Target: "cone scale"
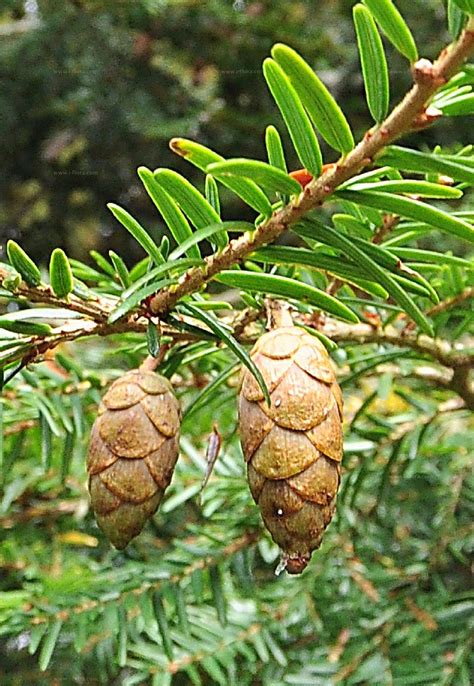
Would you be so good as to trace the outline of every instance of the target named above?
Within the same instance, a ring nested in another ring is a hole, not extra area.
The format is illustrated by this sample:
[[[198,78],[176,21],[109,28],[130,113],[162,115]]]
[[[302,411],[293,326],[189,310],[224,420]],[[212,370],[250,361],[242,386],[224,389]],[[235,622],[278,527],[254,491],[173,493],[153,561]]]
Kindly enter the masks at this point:
[[[87,465],[91,503],[98,525],[116,549],[124,549],[132,538],[138,535],[149,518],[155,513],[170,482],[179,451],[180,408],[168,380],[152,371],[142,370],[132,370],[114,382],[103,397],[98,416],[93,426],[88,452]]]
[[[319,341],[299,327],[283,326],[264,334],[257,342],[251,353],[251,357],[265,379],[270,395],[270,407],[266,402],[262,391],[252,374],[246,368],[241,375],[239,402],[239,419],[242,448],[247,465],[248,481],[254,499],[260,509],[263,520],[273,539],[281,547],[285,569],[292,574],[299,574],[306,568],[313,550],[319,547],[325,530],[334,513],[336,493],[340,482],[340,463],[342,459],[342,396],[327,351]]]

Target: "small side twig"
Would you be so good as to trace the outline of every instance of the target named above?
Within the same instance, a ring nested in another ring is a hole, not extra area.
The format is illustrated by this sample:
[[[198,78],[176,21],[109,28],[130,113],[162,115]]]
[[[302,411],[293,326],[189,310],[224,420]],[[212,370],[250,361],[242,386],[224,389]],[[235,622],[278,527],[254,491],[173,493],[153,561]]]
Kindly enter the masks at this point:
[[[446,299],[429,309],[426,314],[430,316],[436,315],[446,311],[468,300],[474,298],[474,287],[468,287],[461,292],[450,298]]]
[[[400,220],[400,217],[396,215],[389,215],[385,214],[383,217],[383,221],[382,224],[375,233],[372,239],[373,244],[378,244],[382,243],[391,231],[396,227]]]

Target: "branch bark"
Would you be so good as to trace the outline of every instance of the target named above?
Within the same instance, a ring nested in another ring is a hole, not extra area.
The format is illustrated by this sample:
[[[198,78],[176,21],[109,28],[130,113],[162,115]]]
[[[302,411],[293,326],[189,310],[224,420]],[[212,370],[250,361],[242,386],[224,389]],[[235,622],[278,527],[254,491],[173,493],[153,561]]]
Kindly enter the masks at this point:
[[[474,287],[468,287],[456,295],[443,301],[429,309],[426,313],[431,316],[444,312],[466,301],[474,298]]]
[[[452,368],[473,365],[474,357],[470,353],[456,350],[452,345],[445,340],[431,338],[423,334],[419,335],[414,333],[401,331],[394,327],[376,328],[369,324],[362,323],[354,325],[346,324],[327,317],[318,327],[321,332],[336,342],[352,342],[361,344],[368,343],[390,344],[399,347],[406,347],[437,360],[440,364]]]
[[[420,59],[413,67],[414,85],[402,101],[392,112],[382,124],[367,133],[363,140],[344,158],[306,186],[304,191],[288,205],[277,211],[251,234],[246,234],[230,242],[223,250],[208,257],[204,268],[196,267],[189,270],[180,279],[178,284],[158,292],[150,301],[149,307],[153,314],[163,316],[184,296],[199,290],[218,273],[235,265],[256,249],[273,241],[308,212],[324,204],[341,184],[356,175],[365,167],[372,163],[374,158],[388,145],[407,132],[428,126],[441,114],[431,115],[427,106],[429,100],[436,92],[457,70],[470,55],[474,47],[474,26],[472,20],[457,41],[443,50],[434,64],[425,59]]]
[[[383,329],[375,328],[368,324],[347,325],[334,320],[327,319],[317,329],[336,342],[349,341],[357,343],[386,343],[401,347],[406,347],[426,355],[436,360],[444,366],[452,369],[452,375],[446,386],[458,394],[464,401],[467,407],[474,410],[474,388],[470,376],[474,363],[474,356],[469,353],[458,351],[445,340],[437,340],[424,335],[418,335],[411,333],[406,330],[400,331],[391,326]]]

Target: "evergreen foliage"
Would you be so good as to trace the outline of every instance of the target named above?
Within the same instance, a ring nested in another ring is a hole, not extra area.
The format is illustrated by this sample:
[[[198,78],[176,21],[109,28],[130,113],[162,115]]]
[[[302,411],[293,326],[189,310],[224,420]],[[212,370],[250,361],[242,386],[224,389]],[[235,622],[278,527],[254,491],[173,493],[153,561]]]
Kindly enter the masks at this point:
[[[180,163],[167,148],[169,137],[176,135],[192,138],[209,147],[218,147],[220,155],[264,158],[262,122],[271,119],[272,104],[259,66],[274,44],[282,41],[303,55],[342,105],[358,140],[372,123],[368,110],[361,103],[362,85],[351,17],[352,2],[315,2],[311,0],[209,0],[200,3],[195,0],[39,0],[29,3],[22,0],[3,0],[0,4],[0,111],[0,152],[2,163],[0,178],[0,236],[14,239],[45,264],[54,247],[61,247],[73,258],[87,260],[90,248],[106,253],[110,249],[126,257],[130,265],[140,257],[139,247],[122,231],[105,207],[110,201],[126,207],[159,237],[163,227],[134,170],[141,165],[171,167],[183,173],[195,184],[201,184],[199,172]],[[436,55],[449,38],[441,0],[398,0],[397,5],[427,55]],[[447,120],[436,136],[428,130],[423,137],[427,146],[466,140],[471,130],[467,116]],[[406,58],[391,49],[391,92],[397,100],[411,82]],[[236,197],[226,192],[224,198],[228,217],[250,219]],[[461,11],[450,2],[452,31],[459,31]],[[288,147],[287,153],[291,169],[295,167],[296,158]],[[321,139],[324,157],[330,153]],[[38,14],[30,11],[37,4]]]
[[[168,230],[160,243],[150,228],[117,203],[108,204],[118,223],[136,242],[142,258],[131,264],[121,251],[93,252],[94,267],[55,249],[48,274],[14,241],[0,267],[0,363],[2,369],[0,539],[0,671],[2,684],[116,684],[256,686],[358,684],[470,684],[473,602],[466,589],[472,548],[473,360],[473,214],[468,195],[473,183],[474,156],[471,145],[419,150],[398,138],[472,111],[473,66],[466,63],[474,46],[474,17],[463,13],[472,3],[455,1],[448,6],[454,41],[433,63],[414,61],[412,89],[384,120],[387,92],[380,92],[380,73],[370,68],[374,44],[358,35],[368,106],[378,123],[355,146],[343,111],[298,52],[279,44],[265,61],[263,71],[281,117],[265,116],[268,163],[243,154],[231,159],[187,139],[173,139],[171,149],[191,163],[196,184],[172,169],[140,167],[138,175]],[[249,493],[237,432],[236,399],[240,364],[244,364],[266,395],[267,387],[248,350],[265,330],[278,298],[289,302],[294,323],[320,339],[330,351],[345,398],[344,461],[335,517],[306,571],[298,577],[274,574],[280,552],[267,535]],[[171,380],[182,407],[181,454],[161,508],[125,551],[113,550],[93,519],[85,479],[85,457],[90,429],[106,386],[143,361]],[[378,37],[378,26],[402,55],[414,60],[418,52],[411,32],[388,0],[372,15],[372,1],[356,6],[356,12]],[[342,157],[334,164],[323,163],[317,130]],[[287,173],[286,156],[310,168],[303,184]],[[235,195],[245,221],[228,221],[225,200]],[[330,127],[331,116],[344,124],[343,133]],[[304,75],[307,91],[299,89],[298,74]],[[393,51],[377,38],[377,50]]]

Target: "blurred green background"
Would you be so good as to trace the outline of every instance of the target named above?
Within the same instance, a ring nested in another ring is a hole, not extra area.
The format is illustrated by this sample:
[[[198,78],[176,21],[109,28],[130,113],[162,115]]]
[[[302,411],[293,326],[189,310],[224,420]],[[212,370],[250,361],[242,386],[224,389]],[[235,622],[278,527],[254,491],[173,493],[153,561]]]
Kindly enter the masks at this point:
[[[177,168],[202,189],[204,175],[170,152],[167,141],[174,135],[194,138],[227,156],[265,157],[263,133],[270,122],[285,130],[261,75],[261,63],[277,40],[290,44],[311,63],[340,102],[358,138],[372,123],[366,107],[351,16],[354,0],[0,0],[0,254],[9,237],[19,241],[32,256],[45,265],[54,246],[63,246],[69,256],[89,261],[89,250],[117,250],[130,265],[144,253],[105,208],[110,200],[125,207],[158,238],[165,228],[135,173],[138,166]],[[293,596],[300,604],[299,617],[275,618],[289,666],[265,664],[262,679],[288,672],[292,684],[303,666],[321,665],[329,675],[353,672],[350,683],[467,684],[468,626],[469,517],[472,512],[472,486],[468,482],[472,437],[470,419],[461,415],[433,421],[448,392],[408,378],[413,360],[402,354],[397,377],[390,366],[380,373],[373,368],[374,348],[369,345],[343,348],[346,406],[353,419],[367,398],[371,401],[347,433],[344,484],[339,497],[339,512],[309,573],[299,581],[273,576],[274,562],[267,540],[243,562],[244,583],[228,596],[271,604]],[[226,462],[216,464],[216,490],[205,490],[203,509],[191,499],[160,512],[127,556],[119,557],[99,535],[97,549],[84,542],[99,534],[87,507],[84,464],[86,430],[76,442],[72,475],[65,486],[60,481],[63,437],[53,437],[53,469],[45,473],[39,457],[46,443],[37,422],[39,400],[70,403],[60,380],[45,371],[38,388],[30,385],[34,375],[24,376],[18,392],[5,407],[6,427],[28,419],[31,429],[7,437],[12,487],[4,498],[1,591],[27,593],[43,602],[77,605],[83,595],[110,592],[109,577],[117,591],[140,575],[161,573],[161,552],[176,555],[171,539],[185,540],[190,532],[230,541],[259,526],[259,516],[247,490],[235,427],[235,388],[229,388],[184,423],[185,450],[170,491],[171,499],[203,478],[200,470],[188,455],[203,451],[214,420],[218,417],[237,476],[226,479]],[[39,676],[36,657],[27,655],[28,631],[0,641],[0,686],[96,684],[115,645],[99,641],[97,651],[74,653],[68,642],[77,625],[67,625],[50,669]],[[89,386],[80,392],[88,428],[102,387],[122,368],[138,365],[146,348],[144,338],[134,334],[64,348]],[[432,59],[448,40],[444,0],[396,0],[424,56]],[[459,116],[404,141],[405,145],[433,147],[437,144],[455,148],[472,140],[472,122]],[[226,352],[218,349],[217,355],[183,367],[183,405],[197,392],[195,379],[210,378],[229,364]],[[406,61],[388,47],[394,103],[411,83]],[[442,298],[461,292],[465,279],[447,266],[434,279]],[[455,341],[470,318],[455,312],[440,316],[439,327]],[[224,219],[250,218],[236,197],[222,193]],[[23,511],[38,502],[44,515],[22,521]],[[90,633],[102,629],[107,613],[90,616]],[[456,240],[443,236],[441,247],[468,250]],[[440,235],[423,237],[423,246],[440,248]],[[129,670],[101,682],[119,685]],[[406,439],[391,440],[399,426],[406,426]],[[55,517],[56,502],[72,507]],[[297,162],[286,139],[286,153],[293,166]],[[17,612],[19,627],[30,619]],[[248,559],[256,577],[246,577]],[[176,684],[187,684],[186,675],[177,675]],[[326,162],[335,155],[323,146]],[[207,599],[199,607],[204,614],[210,607]],[[227,585],[234,578],[225,566]],[[131,631],[132,648],[139,640]]]
[[[142,252],[104,207],[109,200],[123,205],[157,236],[163,231],[162,224],[136,174],[138,165],[173,167],[202,185],[202,174],[169,152],[168,139],[177,135],[196,139],[227,156],[251,156],[265,158],[263,134],[266,125],[273,122],[283,130],[278,113],[269,96],[261,72],[261,64],[274,42],[283,41],[296,48],[316,69],[338,99],[358,136],[371,124],[365,103],[351,17],[353,0],[298,1],[276,0],[135,0],[2,0],[0,12],[0,162],[0,247],[13,237],[36,259],[45,263],[53,247],[62,246],[70,256],[87,260],[89,249],[103,250],[113,248],[133,262]],[[432,58],[448,39],[443,0],[400,0],[397,4],[409,24],[424,55]],[[468,119],[458,118],[418,135],[417,145],[451,144],[467,138]],[[393,101],[406,89],[410,78],[405,61],[389,49]],[[245,218],[245,210],[233,196],[224,197],[225,219]],[[326,162],[335,153],[326,151]]]

